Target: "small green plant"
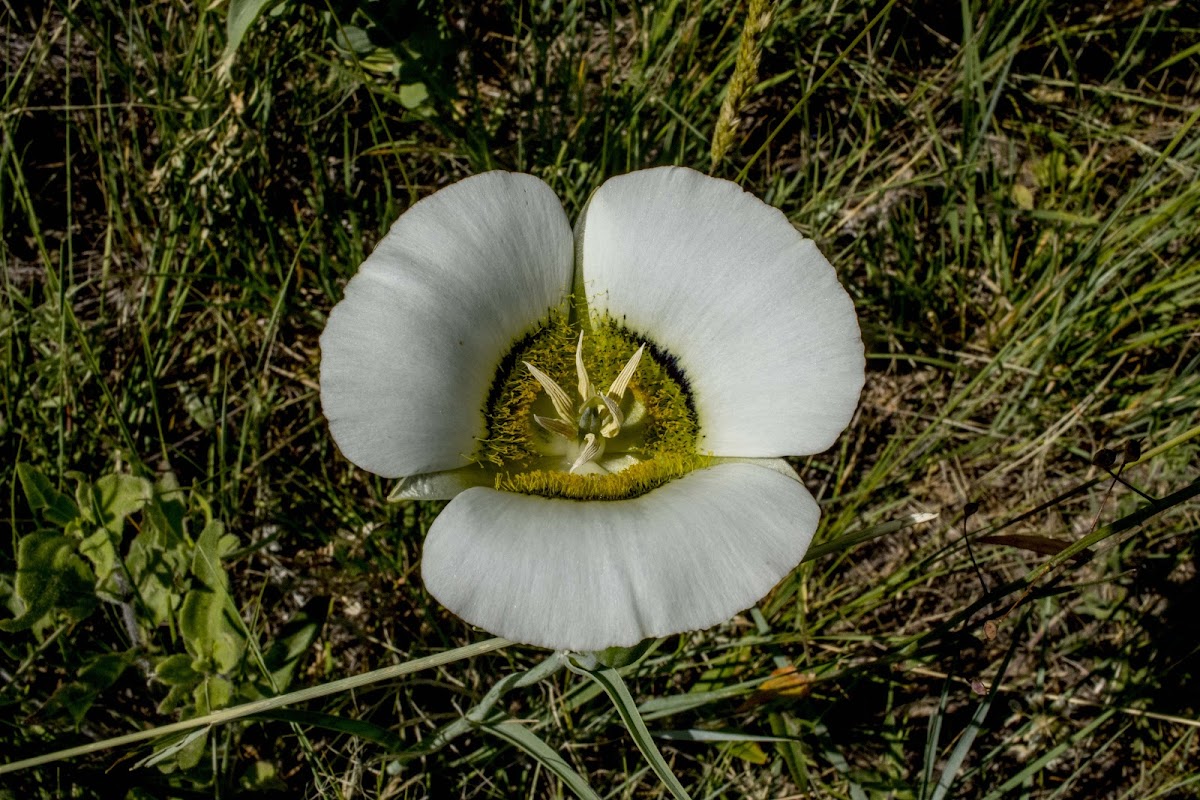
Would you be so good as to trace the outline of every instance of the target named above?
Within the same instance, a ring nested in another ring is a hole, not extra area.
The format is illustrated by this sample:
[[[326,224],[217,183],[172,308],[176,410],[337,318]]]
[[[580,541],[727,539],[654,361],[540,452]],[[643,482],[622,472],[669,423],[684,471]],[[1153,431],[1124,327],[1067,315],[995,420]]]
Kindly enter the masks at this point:
[[[0,621],[0,629],[8,634],[26,632],[42,643],[56,626],[82,624],[104,607],[114,612],[125,633],[125,650],[85,654],[74,668],[74,677],[53,694],[49,706],[68,714],[78,728],[98,698],[136,664],[167,691],[156,707],[160,714],[178,713],[184,720],[279,691],[289,685],[295,661],[316,635],[317,622],[290,628],[287,635],[257,655],[258,671],[248,668],[249,635],[233,601],[223,562],[237,549],[238,541],[212,513],[211,508],[197,492],[183,492],[169,474],[158,481],[116,473],[92,481],[73,472],[74,493],[61,492],[45,475],[26,464],[17,465],[17,474],[38,527],[19,538],[15,578],[6,602],[15,617]],[[155,754],[141,763],[168,771],[196,767],[205,751],[206,736],[201,732],[163,743]]]

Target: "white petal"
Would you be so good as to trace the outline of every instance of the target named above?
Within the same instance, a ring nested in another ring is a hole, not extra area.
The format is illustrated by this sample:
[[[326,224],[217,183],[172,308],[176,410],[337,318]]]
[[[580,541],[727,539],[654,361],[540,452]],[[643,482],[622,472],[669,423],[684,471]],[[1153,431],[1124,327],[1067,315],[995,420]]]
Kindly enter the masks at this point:
[[[508,639],[555,649],[589,650],[631,645],[643,639],[713,626],[754,604],[799,563],[819,522],[819,507],[803,486],[783,474],[751,464],[736,462],[694,472],[638,498],[621,501],[583,502],[506,493],[484,488],[471,489],[456,497],[435,521],[424,545],[422,572],[426,587],[442,604],[467,621]]]
[[[772,470],[800,484],[801,480],[799,473],[785,460],[777,458],[753,458],[731,457],[720,457],[713,460],[714,464],[737,463],[750,464]]]
[[[685,168],[659,168],[609,179],[592,197],[579,224],[582,287],[593,315],[607,314],[675,357],[693,394],[701,429],[700,449],[721,456],[770,456],[811,454],[828,448],[852,417],[864,379],[864,353],[853,305],[831,266],[811,240],[804,239],[781,213],[733,184]]]
[[[321,339],[321,398],[333,437],[346,457],[363,468],[390,478],[463,466],[485,432],[483,408],[498,365],[515,340],[566,298],[573,266],[573,238],[564,211],[550,188],[533,176],[492,171],[460,181],[418,202],[399,218],[347,286],[344,298],[332,311]]]

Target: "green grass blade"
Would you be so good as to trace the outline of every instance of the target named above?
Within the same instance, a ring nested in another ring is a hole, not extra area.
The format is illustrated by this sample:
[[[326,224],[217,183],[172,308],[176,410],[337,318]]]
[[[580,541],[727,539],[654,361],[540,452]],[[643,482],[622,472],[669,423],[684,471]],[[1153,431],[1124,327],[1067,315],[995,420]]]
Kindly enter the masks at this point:
[[[635,742],[655,772],[677,800],[690,800],[690,795],[679,781],[659,751],[639,712],[635,701],[616,669],[601,666],[591,669],[580,666],[568,658],[566,662],[569,669],[576,673],[590,678],[598,684],[610,698]]]
[[[194,729],[221,724],[251,716],[292,704],[340,693],[479,655],[509,646],[511,642],[501,638],[494,638],[435,655],[417,659],[287,694],[229,708],[199,717],[22,760],[0,765],[0,774],[10,773],[53,762]]]
[[[945,800],[970,752],[991,708],[1018,645],[1022,641],[1021,637],[1014,635],[1004,659],[999,668],[985,699],[981,702],[948,758],[932,795],[932,800]],[[1017,624],[1017,630],[1023,630],[1027,615]]]
[[[584,778],[556,751],[543,740],[523,725],[515,720],[506,720],[498,723],[488,723],[481,725],[480,729],[522,750],[559,778],[580,800],[599,800],[599,795],[592,789]]]

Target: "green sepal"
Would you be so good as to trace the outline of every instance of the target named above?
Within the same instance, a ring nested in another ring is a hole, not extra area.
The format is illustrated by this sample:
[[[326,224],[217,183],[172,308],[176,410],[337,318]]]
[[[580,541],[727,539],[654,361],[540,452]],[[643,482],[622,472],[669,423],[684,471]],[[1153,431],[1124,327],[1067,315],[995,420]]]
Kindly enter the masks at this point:
[[[635,663],[643,658],[658,640],[654,638],[648,638],[631,647],[611,647],[594,653],[597,662],[605,666],[618,669]]]

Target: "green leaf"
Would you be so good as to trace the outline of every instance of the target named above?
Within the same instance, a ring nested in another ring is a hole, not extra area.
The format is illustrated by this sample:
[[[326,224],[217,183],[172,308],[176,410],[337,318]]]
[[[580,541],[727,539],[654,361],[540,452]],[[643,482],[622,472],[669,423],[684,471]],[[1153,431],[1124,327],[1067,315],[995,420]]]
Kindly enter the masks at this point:
[[[272,0],[231,0],[227,20],[227,42],[218,67],[218,75],[223,79],[227,79],[238,48],[249,29]]]
[[[181,590],[190,567],[190,554],[180,532],[163,513],[159,503],[153,503],[146,507],[141,531],[130,544],[125,563],[140,600],[150,615],[152,623],[155,627],[167,624],[170,617],[180,607],[182,600]]]
[[[147,505],[143,512],[145,517],[156,525],[182,539],[184,532],[184,521],[187,512],[186,503],[182,492],[176,482],[172,473],[166,473],[155,488],[155,501]]]
[[[158,714],[168,714],[172,712],[189,700],[193,686],[176,685],[171,687],[166,697],[161,701],[157,707]]]
[[[595,653],[597,660],[603,665],[619,669],[635,663],[643,658],[658,641],[653,638],[648,638],[631,647],[611,647]]]
[[[757,742],[740,741],[738,742],[732,742],[729,746],[729,753],[735,757],[752,764],[759,765],[763,765],[768,763],[769,759],[768,755]]]
[[[76,519],[79,515],[78,507],[69,496],[58,491],[45,476],[27,464],[20,462],[17,466],[17,472],[28,503],[35,514],[41,514],[42,518],[51,523],[63,527]]]
[[[233,698],[233,683],[222,676],[210,674],[205,676],[203,680],[193,690],[196,714],[203,715],[228,706]]]
[[[180,630],[188,651],[199,661],[210,663],[221,672],[232,672],[240,661],[245,644],[239,629],[230,617],[232,613],[231,600],[226,592],[200,587],[188,592],[184,599],[179,618]]]
[[[153,486],[149,480],[128,475],[110,474],[102,477],[96,481],[92,489],[93,507],[98,517],[97,522],[119,537],[123,530],[125,518],[141,510],[153,499]]]
[[[361,55],[369,54],[376,49],[376,45],[371,41],[369,33],[361,27],[349,24],[344,24],[339,27],[333,38],[335,46],[346,52]]]
[[[96,578],[95,590],[113,597],[119,597],[122,593],[119,588],[115,574],[118,556],[116,546],[117,539],[107,528],[101,527],[89,536],[85,537],[79,544],[79,553],[90,561]]]
[[[39,531],[22,537],[18,546],[17,573],[15,585],[16,595],[23,608],[23,613],[15,619],[0,621],[0,630],[11,632],[26,630],[32,627],[55,608],[64,608],[76,618],[83,618],[95,606],[94,575],[83,560],[75,552],[75,539],[53,531]]]
[[[133,653],[106,653],[91,659],[78,675],[77,679],[60,687],[49,699],[48,706],[64,709],[71,717],[76,727],[81,724],[87,712],[101,693],[111,687],[120,677],[133,660]]]
[[[189,655],[180,653],[168,656],[159,661],[155,668],[155,673],[158,680],[170,686],[184,686],[190,689],[198,683],[203,676],[192,668],[193,659]]]
[[[542,739],[515,720],[507,720],[497,723],[481,724],[481,729],[520,749],[543,765],[548,770],[557,776],[575,795],[583,800],[599,800],[599,795],[590,787],[586,781],[561,755]]]
[[[214,521],[206,525],[194,547],[191,569],[192,574],[206,586],[214,590],[227,590],[227,579],[220,558],[236,549],[237,541],[235,537],[224,534],[224,526],[219,522]]]
[[[419,83],[406,84],[401,86],[399,92],[400,103],[406,108],[410,110],[415,110],[424,104],[427,100],[429,96],[428,90],[424,83]]]
[[[324,624],[328,614],[330,603],[329,598],[313,598],[308,602],[281,628],[278,638],[271,643],[264,654],[264,662],[270,673],[275,692],[284,692],[290,684],[297,665],[315,640]]]
[[[207,525],[195,545],[192,562],[192,572],[201,584],[188,592],[184,599],[179,618],[180,629],[188,649],[196,658],[213,663],[218,671],[228,673],[233,671],[240,661],[245,647],[245,641],[232,599],[228,591],[228,580],[221,564],[221,555],[234,549],[237,543],[235,537],[224,534],[222,524],[214,521]]]

